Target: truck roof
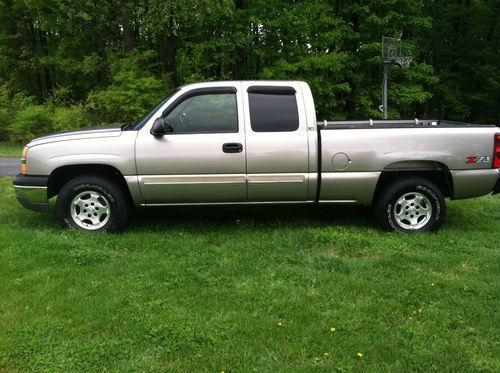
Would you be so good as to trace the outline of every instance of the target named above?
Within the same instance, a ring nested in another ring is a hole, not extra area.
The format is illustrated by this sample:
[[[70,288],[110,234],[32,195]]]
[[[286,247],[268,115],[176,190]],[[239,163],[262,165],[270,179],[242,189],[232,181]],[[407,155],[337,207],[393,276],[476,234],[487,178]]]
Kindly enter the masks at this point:
[[[183,85],[178,88],[181,89],[188,87],[197,86],[203,87],[220,86],[225,84],[248,83],[258,85],[284,85],[292,83],[307,83],[303,81],[297,80],[230,80],[226,81],[216,81],[198,82],[188,83]]]

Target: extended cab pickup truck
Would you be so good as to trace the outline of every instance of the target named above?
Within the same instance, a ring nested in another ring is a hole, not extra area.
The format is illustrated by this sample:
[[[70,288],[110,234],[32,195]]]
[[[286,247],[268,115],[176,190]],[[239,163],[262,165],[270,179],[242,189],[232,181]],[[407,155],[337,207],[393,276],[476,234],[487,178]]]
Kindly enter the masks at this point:
[[[307,83],[296,81],[228,81],[190,84],[178,88],[140,121],[113,128],[84,129],[45,136],[31,141],[23,151],[22,172],[14,180],[16,196],[23,206],[38,211],[48,211],[48,199],[57,195],[56,214],[63,225],[87,231],[117,231],[123,229],[132,206],[265,204],[274,203],[346,203],[374,205],[375,215],[384,229],[405,232],[436,231],[445,217],[445,196],[455,200],[500,192],[500,129],[492,125],[477,125],[435,120],[382,120],[317,122],[312,93]]]

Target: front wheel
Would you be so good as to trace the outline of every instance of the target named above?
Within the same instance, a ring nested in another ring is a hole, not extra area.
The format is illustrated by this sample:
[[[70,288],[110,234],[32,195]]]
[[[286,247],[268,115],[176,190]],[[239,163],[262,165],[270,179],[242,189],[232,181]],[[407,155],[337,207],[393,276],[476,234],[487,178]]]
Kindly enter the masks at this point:
[[[121,231],[125,225],[127,220],[129,209],[128,202],[121,188],[111,181],[102,177],[95,175],[84,175],[71,180],[63,186],[57,198],[56,207],[56,214],[61,224],[64,226],[90,232],[114,232]]]
[[[378,221],[385,230],[397,231],[407,233],[428,232],[437,231],[444,221],[445,213],[445,203],[443,194],[439,188],[433,183],[423,178],[408,178],[397,180],[390,184],[386,192],[382,192],[375,206],[375,213]]]

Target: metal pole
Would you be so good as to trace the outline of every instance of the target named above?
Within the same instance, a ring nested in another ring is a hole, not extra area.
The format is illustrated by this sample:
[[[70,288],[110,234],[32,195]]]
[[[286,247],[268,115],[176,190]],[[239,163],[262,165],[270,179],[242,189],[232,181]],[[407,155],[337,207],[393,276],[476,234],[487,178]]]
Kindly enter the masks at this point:
[[[390,63],[385,63],[384,66],[383,78],[382,97],[382,99],[383,119],[388,119],[388,97],[387,99],[388,91],[388,76],[390,67]]]

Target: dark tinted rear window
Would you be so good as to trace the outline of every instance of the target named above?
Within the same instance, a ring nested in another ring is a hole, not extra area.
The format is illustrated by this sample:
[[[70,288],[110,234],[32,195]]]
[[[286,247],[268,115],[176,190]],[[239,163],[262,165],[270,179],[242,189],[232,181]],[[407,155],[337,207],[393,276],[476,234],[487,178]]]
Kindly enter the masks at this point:
[[[295,94],[281,94],[277,92],[267,93],[249,93],[249,100],[251,124],[252,130],[256,132],[278,132],[293,131],[297,130],[299,126],[299,122],[297,104]]]

